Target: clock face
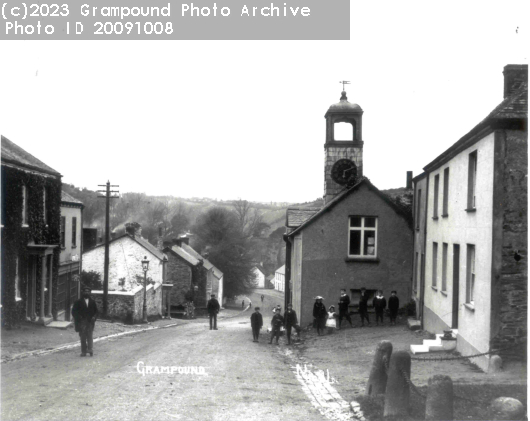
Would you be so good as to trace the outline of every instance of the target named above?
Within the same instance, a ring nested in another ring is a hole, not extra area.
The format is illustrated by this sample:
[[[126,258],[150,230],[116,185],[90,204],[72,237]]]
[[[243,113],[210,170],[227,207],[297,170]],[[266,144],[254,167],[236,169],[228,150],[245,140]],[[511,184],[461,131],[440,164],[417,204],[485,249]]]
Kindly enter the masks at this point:
[[[354,182],[357,176],[357,168],[354,162],[348,159],[339,159],[333,166],[331,170],[331,176],[334,181],[339,184],[342,185],[350,184]]]

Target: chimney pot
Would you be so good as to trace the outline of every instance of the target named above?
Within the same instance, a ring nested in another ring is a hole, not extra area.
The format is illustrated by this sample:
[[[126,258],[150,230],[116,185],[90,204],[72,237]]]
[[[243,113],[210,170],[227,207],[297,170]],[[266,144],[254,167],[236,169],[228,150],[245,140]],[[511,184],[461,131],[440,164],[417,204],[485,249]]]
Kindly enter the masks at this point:
[[[528,83],[528,64],[520,65],[510,64],[505,66],[503,71],[504,77],[504,99],[511,95],[515,91],[521,87],[523,83]]]
[[[126,232],[130,235],[134,237],[136,236],[141,237],[142,228],[140,224],[136,222],[130,222],[132,223],[127,223],[125,224]]]

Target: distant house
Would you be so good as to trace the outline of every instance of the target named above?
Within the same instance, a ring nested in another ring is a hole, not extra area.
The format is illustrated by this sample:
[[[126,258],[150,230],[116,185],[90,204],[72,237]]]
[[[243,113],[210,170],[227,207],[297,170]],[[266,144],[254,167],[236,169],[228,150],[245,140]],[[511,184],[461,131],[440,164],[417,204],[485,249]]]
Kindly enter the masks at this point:
[[[56,299],[60,248],[61,184],[61,175],[38,159],[5,137],[1,135],[1,195],[1,258],[2,324],[6,326],[16,326],[23,320],[37,321],[42,324],[48,324],[57,314]]]
[[[165,281],[167,256],[141,236],[141,226],[136,223],[127,223],[126,228],[126,233],[113,239],[109,243],[109,282],[108,286],[109,296],[109,316],[136,321],[143,318],[142,310],[144,285],[144,274],[142,266],[142,261],[146,256],[149,263],[147,275],[148,284],[147,289],[148,317],[162,316],[162,285]],[[83,270],[88,271],[95,271],[101,275],[101,281],[104,277],[104,244],[100,244],[83,254]],[[101,306],[103,291],[92,291],[97,301]]]
[[[252,271],[255,278],[255,282],[256,288],[265,288],[265,283],[266,277],[264,271],[264,269],[259,265],[257,265],[252,268]]]
[[[80,277],[82,265],[83,242],[82,238],[83,210],[84,206],[80,201],[74,198],[62,190],[61,201],[60,245],[61,250],[58,282],[57,289],[57,309],[59,318],[63,312],[65,320],[70,320],[70,311],[74,301],[80,296]]]
[[[275,271],[274,280],[274,289],[278,291],[284,292],[285,290],[285,265],[283,265]]]
[[[499,355],[505,359],[517,359],[526,363],[528,279],[528,221],[528,179],[528,65],[509,65],[504,68],[504,99],[487,117],[424,168],[424,173],[415,178],[415,229],[413,298],[416,302],[424,329],[436,334],[451,328],[457,334],[456,349],[465,356],[510,348]],[[488,370],[490,354],[472,360],[483,369]]]
[[[405,201],[397,200],[376,188],[364,175],[363,156],[362,119],[363,111],[359,105],[347,101],[346,92],[342,92],[340,101],[330,106],[325,114],[326,128],[324,175],[324,204],[322,208],[288,208],[286,220],[287,233],[284,238],[286,242],[285,303],[292,303],[301,324],[307,324],[313,320],[312,311],[315,296],[323,296],[328,304],[337,303],[341,289],[345,289],[353,305],[359,302],[361,288],[365,288],[371,297],[379,288],[388,296],[391,290],[397,290],[399,296],[409,297],[411,287],[413,235],[411,208]],[[347,139],[335,139],[335,131],[339,125],[349,129]],[[395,192],[404,192],[408,189],[400,189]]]

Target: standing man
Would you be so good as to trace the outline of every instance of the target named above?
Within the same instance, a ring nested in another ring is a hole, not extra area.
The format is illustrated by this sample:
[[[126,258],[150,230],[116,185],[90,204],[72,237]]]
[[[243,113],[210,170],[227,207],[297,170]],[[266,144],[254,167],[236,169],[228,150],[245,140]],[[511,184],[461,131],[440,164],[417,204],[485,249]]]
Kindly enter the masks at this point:
[[[391,296],[388,301],[388,306],[390,313],[390,317],[391,325],[395,325],[396,324],[396,320],[399,307],[399,299],[397,295],[396,291],[391,291]]]
[[[220,309],[220,307],[219,303],[215,298],[215,294],[211,294],[211,299],[208,301],[207,306],[207,310],[209,315],[210,325],[210,330],[218,330],[217,327],[217,315]],[[213,324],[213,329],[212,327]]]
[[[276,344],[278,344],[280,333],[281,328],[284,324],[284,319],[282,315],[281,314],[281,308],[277,307],[274,316],[272,317],[271,324],[272,329],[271,332],[271,336],[269,344],[273,344],[271,343],[276,335]]]
[[[287,310],[284,315],[286,334],[289,346],[291,343],[291,333],[293,326],[299,335],[299,333],[298,322],[296,312],[292,309],[292,305],[290,302],[287,307]]]
[[[328,313],[325,306],[322,301],[324,297],[318,296],[315,299],[315,303],[313,309],[313,316],[316,322],[317,333],[320,337],[322,331],[323,333],[324,331]]]
[[[359,312],[361,319],[362,327],[364,327],[364,320],[365,318],[369,326],[370,324],[368,313],[368,300],[366,292],[366,291],[365,287],[361,288],[361,295],[359,303]]]
[[[341,295],[339,301],[339,330],[341,327],[342,319],[345,318],[349,323],[351,327],[353,327],[350,315],[349,314],[349,309],[350,299],[348,295],[347,296],[346,291],[345,289],[341,289]]]
[[[250,320],[251,318],[251,325],[253,333],[253,342],[259,342],[259,332],[263,325],[263,319],[261,314],[260,313],[260,307],[255,307],[255,312],[251,315]]]
[[[262,304],[264,300],[264,296],[262,293],[261,298],[261,299]]]
[[[244,298],[242,301],[242,308],[244,308],[245,302]]]
[[[379,324],[379,320],[381,320],[381,324],[383,324],[383,318],[384,310],[386,307],[386,299],[385,299],[381,290],[378,290],[376,296],[373,300],[373,306],[375,310],[376,316],[376,323],[377,327]]]
[[[91,289],[88,287],[83,287],[82,298],[75,301],[72,310],[72,315],[74,319],[76,332],[79,332],[81,344],[81,357],[85,357],[88,352],[93,357],[93,331],[98,313],[97,303],[90,297]]]

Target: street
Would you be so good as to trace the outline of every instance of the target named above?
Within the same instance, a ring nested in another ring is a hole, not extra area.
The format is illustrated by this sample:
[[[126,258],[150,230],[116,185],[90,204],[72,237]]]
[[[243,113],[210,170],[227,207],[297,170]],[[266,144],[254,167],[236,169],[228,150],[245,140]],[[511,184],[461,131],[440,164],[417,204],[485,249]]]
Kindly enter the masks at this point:
[[[253,343],[249,321],[250,311],[237,317],[219,322],[219,330],[210,332],[207,321],[100,342],[94,345],[94,357],[80,358],[78,349],[17,361],[2,365],[2,420],[118,420],[176,420],[252,420],[256,419],[279,420],[319,420],[323,419],[307,398],[288,363],[279,352],[279,346],[268,344],[268,336],[263,335],[259,343]],[[194,374],[143,374],[137,370],[139,361],[156,372],[165,367],[204,367],[206,375]],[[270,315],[264,314],[264,328],[270,324]]]

